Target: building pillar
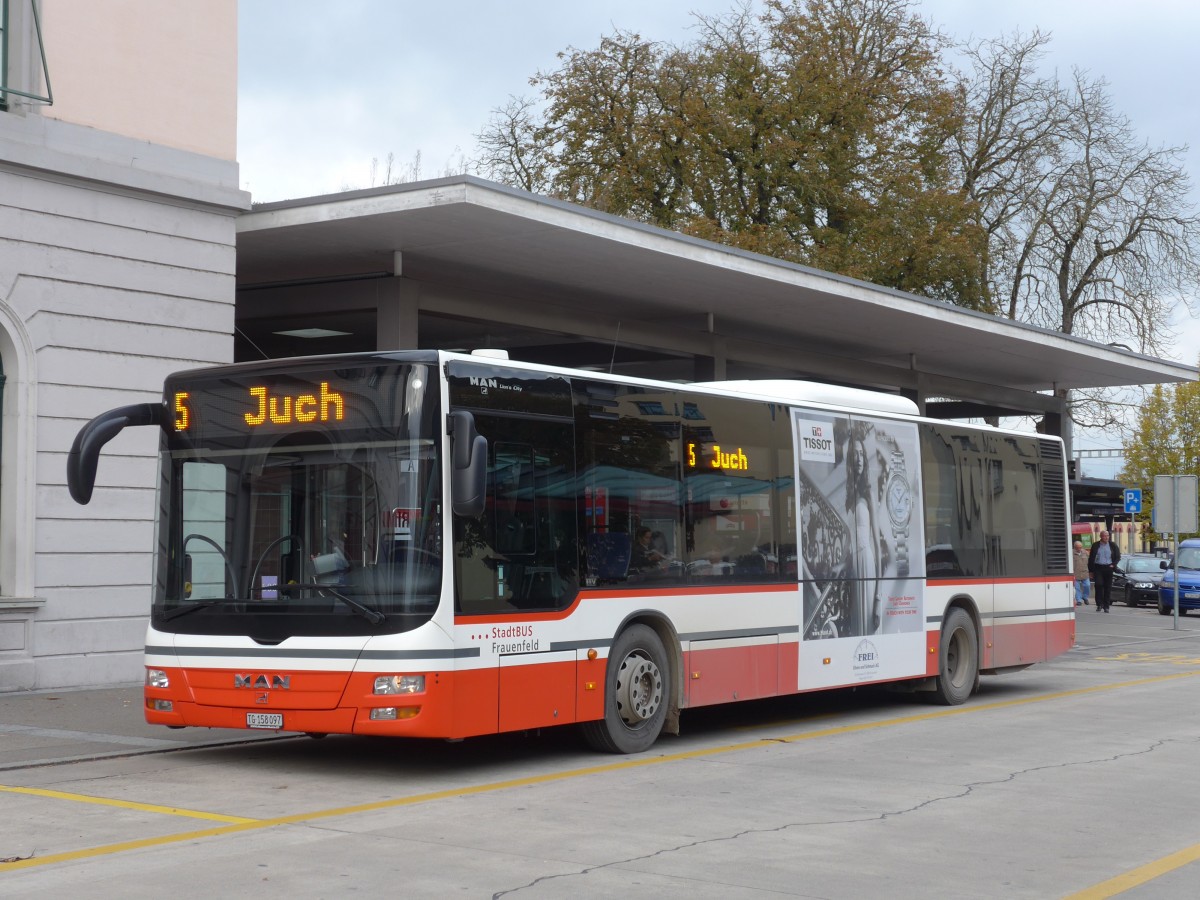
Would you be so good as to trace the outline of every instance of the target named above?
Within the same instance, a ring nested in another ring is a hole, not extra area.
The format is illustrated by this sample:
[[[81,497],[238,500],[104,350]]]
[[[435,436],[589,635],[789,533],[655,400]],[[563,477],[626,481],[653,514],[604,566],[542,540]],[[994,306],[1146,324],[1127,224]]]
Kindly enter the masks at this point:
[[[719,381],[727,379],[727,353],[724,339],[713,333],[711,340],[712,351],[711,355],[697,355],[693,357],[694,365],[693,380],[698,382]],[[710,316],[710,333],[712,325]]]
[[[419,345],[418,316],[420,289],[420,283],[397,275],[395,278],[378,281],[376,350],[394,350],[417,349]]]

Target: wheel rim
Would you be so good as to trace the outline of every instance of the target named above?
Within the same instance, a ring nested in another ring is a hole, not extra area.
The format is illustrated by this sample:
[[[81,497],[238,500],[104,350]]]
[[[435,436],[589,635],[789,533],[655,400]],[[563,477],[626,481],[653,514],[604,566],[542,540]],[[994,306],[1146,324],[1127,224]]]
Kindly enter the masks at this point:
[[[661,706],[663,697],[663,683],[661,673],[656,663],[641,651],[635,651],[625,658],[617,674],[616,702],[621,717],[627,726],[635,728],[652,719]]]
[[[956,687],[962,687],[967,677],[967,661],[970,655],[966,640],[966,635],[961,629],[957,629],[950,637],[946,650],[944,674],[949,682]]]

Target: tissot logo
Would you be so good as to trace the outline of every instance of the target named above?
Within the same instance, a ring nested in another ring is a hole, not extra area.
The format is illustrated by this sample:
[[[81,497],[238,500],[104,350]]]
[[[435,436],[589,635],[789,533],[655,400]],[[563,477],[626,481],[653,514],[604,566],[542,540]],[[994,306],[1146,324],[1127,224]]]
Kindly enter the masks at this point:
[[[836,450],[833,438],[833,425],[832,421],[797,418],[797,434],[800,451],[800,458],[805,461],[832,463],[836,462]]]
[[[262,674],[234,674],[234,688],[247,688],[257,690],[290,690],[290,675],[275,675],[269,676]]]

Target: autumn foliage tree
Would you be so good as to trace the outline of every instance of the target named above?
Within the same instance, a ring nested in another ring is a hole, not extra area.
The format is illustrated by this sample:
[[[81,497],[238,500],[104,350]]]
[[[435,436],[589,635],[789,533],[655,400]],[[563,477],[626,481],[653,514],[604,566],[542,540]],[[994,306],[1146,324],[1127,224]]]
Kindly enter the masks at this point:
[[[1170,386],[1156,385],[1151,388],[1144,403],[1140,406],[1136,423],[1130,438],[1124,445],[1125,461],[1119,478],[1124,485],[1140,487],[1151,492],[1146,499],[1145,508],[1153,506],[1152,493],[1155,475],[1194,475],[1200,473],[1200,382],[1188,382]]]
[[[946,41],[918,16],[909,0],[767,0],[759,17],[746,4],[723,17],[699,18],[699,38],[686,46],[671,46],[617,30],[592,50],[570,48],[559,55],[560,67],[530,79],[541,99],[515,98],[496,114],[480,136],[483,173],[502,182],[675,230],[974,308],[986,306],[978,265],[985,239],[956,173],[950,140],[962,123],[961,91],[939,63]]]
[[[1171,314],[1200,290],[1200,229],[1180,148],[1149,146],[1113,105],[1104,81],[1077,70],[1067,80],[1040,72],[1048,37],[1037,31],[953,44],[919,15],[916,0],[766,0],[757,7],[748,1],[722,17],[697,17],[697,38],[680,47],[616,30],[593,49],[570,48],[559,55],[560,66],[530,79],[540,98],[515,98],[494,114],[480,137],[480,171],[501,182],[708,239],[1143,353],[1160,353],[1171,345]],[[1107,426],[1120,417],[1120,406],[1079,393],[1072,400],[1072,416],[1085,424]]]

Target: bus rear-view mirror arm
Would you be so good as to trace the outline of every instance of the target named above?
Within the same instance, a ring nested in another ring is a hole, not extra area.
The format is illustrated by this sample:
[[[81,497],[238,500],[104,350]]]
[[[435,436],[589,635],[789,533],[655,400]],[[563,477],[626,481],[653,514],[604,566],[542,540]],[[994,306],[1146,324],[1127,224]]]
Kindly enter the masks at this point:
[[[95,482],[99,455],[102,447],[126,427],[152,425],[164,427],[167,420],[166,407],[161,403],[146,403],[122,407],[108,411],[92,419],[79,431],[74,440],[67,459],[67,480],[71,497],[79,504],[85,505],[90,502]]]
[[[466,411],[452,411],[448,417],[448,428],[452,442],[452,509],[455,516],[474,517],[482,514],[485,504],[487,457],[487,440],[477,432],[472,414]]]

